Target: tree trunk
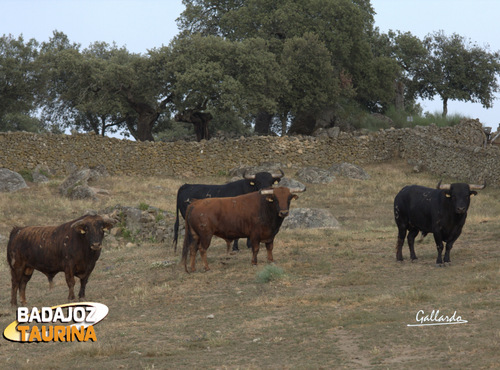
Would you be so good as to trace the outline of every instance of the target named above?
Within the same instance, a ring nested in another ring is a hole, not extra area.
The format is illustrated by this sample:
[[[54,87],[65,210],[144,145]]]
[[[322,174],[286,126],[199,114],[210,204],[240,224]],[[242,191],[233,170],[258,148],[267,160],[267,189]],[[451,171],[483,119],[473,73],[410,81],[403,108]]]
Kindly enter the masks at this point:
[[[445,118],[446,118],[448,110],[448,98],[443,98],[443,108],[442,117]]]
[[[268,135],[271,131],[271,127],[273,115],[268,113],[269,112],[261,111],[256,115],[255,124],[255,132],[260,135]]]
[[[152,130],[155,123],[160,115],[160,113],[165,107],[167,103],[171,101],[172,96],[169,96],[160,103],[157,109],[153,108],[151,105],[136,100],[132,94],[130,87],[121,86],[120,90],[125,97],[128,104],[138,115],[137,124],[137,129],[133,131],[133,125],[131,120],[127,118],[127,125],[132,136],[139,141],[154,141],[154,138],[152,134]]]
[[[288,115],[283,115],[281,119],[281,136],[285,136],[287,133]]]
[[[206,113],[194,110],[186,110],[185,112],[179,113],[175,116],[175,120],[179,122],[186,122],[194,124],[194,129],[196,136],[198,142],[204,139],[208,141],[209,137],[208,123],[214,118],[210,113]]]
[[[395,106],[396,110],[401,112],[404,111],[405,107],[404,100],[404,83],[400,81],[396,81],[395,91],[396,95],[395,98]]]

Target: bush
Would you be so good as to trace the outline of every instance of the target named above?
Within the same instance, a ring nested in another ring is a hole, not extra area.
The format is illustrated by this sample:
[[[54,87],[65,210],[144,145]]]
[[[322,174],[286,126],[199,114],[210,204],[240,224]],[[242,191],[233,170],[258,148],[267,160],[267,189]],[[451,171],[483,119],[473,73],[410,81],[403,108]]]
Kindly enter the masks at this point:
[[[259,272],[258,271],[257,277],[257,281],[260,283],[267,283],[276,280],[278,280],[286,276],[286,274],[283,269],[275,265],[267,265],[266,267]]]

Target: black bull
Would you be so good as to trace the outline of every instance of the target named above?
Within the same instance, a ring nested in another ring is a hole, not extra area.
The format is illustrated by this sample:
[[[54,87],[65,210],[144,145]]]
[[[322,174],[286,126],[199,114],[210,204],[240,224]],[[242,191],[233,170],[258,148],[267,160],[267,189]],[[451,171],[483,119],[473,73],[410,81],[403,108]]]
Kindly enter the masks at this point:
[[[396,249],[396,257],[398,261],[403,261],[402,248],[406,234],[410,253],[411,260],[417,259],[414,249],[414,240],[420,231],[424,237],[427,233],[433,233],[438,253],[436,264],[442,265],[443,242],[446,242],[446,249],[443,263],[450,263],[450,252],[454,243],[460,235],[465,223],[470,202],[470,197],[478,193],[473,189],[483,189],[486,185],[470,185],[465,183],[443,184],[439,182],[436,189],[416,185],[406,186],[396,195],[394,202],[394,215],[398,230],[398,237]]]
[[[259,172],[254,175],[250,175],[244,174],[244,179],[239,180],[221,185],[189,184],[185,184],[180,187],[177,194],[176,219],[174,226],[174,231],[173,246],[175,252],[177,247],[179,223],[179,211],[185,220],[185,217],[187,208],[191,201],[195,199],[215,198],[226,197],[232,197],[258,191],[270,187],[274,184],[278,184],[284,174],[280,169],[280,173]],[[233,250],[237,250],[237,240],[235,240]]]

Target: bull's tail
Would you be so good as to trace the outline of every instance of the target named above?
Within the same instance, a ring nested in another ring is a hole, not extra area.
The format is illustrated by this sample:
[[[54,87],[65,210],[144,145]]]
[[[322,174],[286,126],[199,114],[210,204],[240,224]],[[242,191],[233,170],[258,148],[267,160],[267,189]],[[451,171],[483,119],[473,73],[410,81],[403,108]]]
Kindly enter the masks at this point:
[[[174,253],[176,253],[178,238],[179,220],[179,205],[177,201],[176,212],[176,218],[174,226],[174,232],[173,243],[172,245],[174,249]]]
[[[187,259],[191,243],[193,242],[193,239],[191,227],[190,228],[189,221],[192,207],[191,209],[189,206],[186,212],[185,223],[185,230],[183,247],[182,254],[182,258],[181,263],[183,263],[185,268],[185,271],[189,273],[188,269],[187,268]]]
[[[21,230],[21,227],[14,226],[9,236],[9,239],[7,247],[7,261],[10,267],[12,268],[12,247],[13,249],[15,235]]]

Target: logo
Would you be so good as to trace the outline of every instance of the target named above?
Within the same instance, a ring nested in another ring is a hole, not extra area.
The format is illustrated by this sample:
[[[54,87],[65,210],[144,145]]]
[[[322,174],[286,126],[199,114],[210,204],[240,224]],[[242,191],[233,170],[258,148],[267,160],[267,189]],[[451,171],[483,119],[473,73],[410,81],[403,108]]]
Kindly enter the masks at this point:
[[[457,315],[455,310],[452,316],[444,315],[440,315],[440,310],[434,310],[429,314],[425,314],[425,310],[419,310],[416,315],[416,320],[419,324],[407,324],[407,326],[423,326],[442,325],[463,324],[469,321],[462,319],[462,317]]]
[[[52,307],[43,307],[40,309],[34,307],[30,310],[26,307],[18,307],[16,321],[12,322],[4,331],[4,336],[7,340],[21,342],[84,342],[97,340],[94,328],[94,326],[105,318],[109,311],[108,307],[102,303],[84,302],[59,305]]]

